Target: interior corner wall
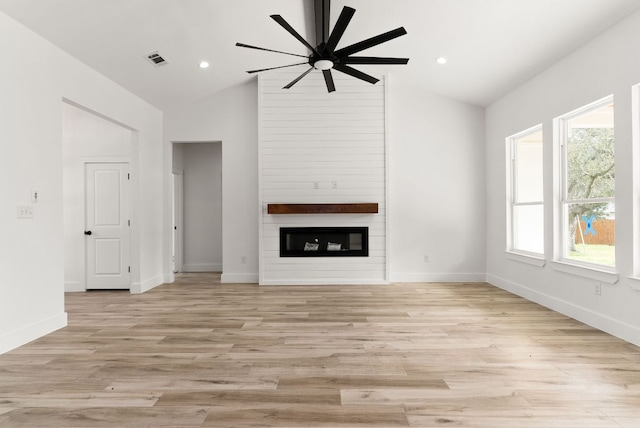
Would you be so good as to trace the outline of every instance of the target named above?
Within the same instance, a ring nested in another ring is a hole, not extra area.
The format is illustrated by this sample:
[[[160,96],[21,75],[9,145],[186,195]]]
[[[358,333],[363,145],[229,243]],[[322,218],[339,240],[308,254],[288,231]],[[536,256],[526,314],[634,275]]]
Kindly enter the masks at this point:
[[[640,62],[637,57],[640,50],[640,13],[635,13],[487,108],[486,117],[487,245],[487,265],[489,282],[631,342],[640,345],[640,293],[636,280],[632,279],[634,250],[633,233],[633,214],[638,202],[632,185],[634,168],[639,168],[632,143],[632,86],[640,83]],[[616,190],[616,262],[619,280],[616,284],[602,284],[601,296],[596,296],[593,290],[598,280],[566,273],[554,269],[554,233],[553,202],[554,195],[553,164],[557,161],[553,141],[553,119],[611,94],[614,95],[615,110]],[[545,249],[546,264],[542,267],[521,263],[506,256],[506,203],[505,138],[537,124],[543,124],[544,150]]]
[[[258,193],[257,80],[254,80],[205,96],[196,102],[180,106],[164,111],[165,153],[164,177],[165,181],[165,206],[166,224],[164,238],[166,243],[171,243],[171,205],[172,141],[188,142],[221,141],[222,157],[222,264],[222,281],[229,283],[258,283]],[[166,245],[165,258],[168,266],[171,252],[170,245]]]
[[[138,248],[139,290],[152,287],[162,278],[162,215],[163,184],[162,179],[162,113],[29,30],[0,11],[0,27],[4,36],[0,39],[0,139],[2,146],[0,161],[0,222],[3,226],[0,266],[3,276],[0,286],[0,353],[10,350],[66,325],[67,321],[64,305],[64,257],[62,107],[65,99],[136,129],[134,140],[136,151],[132,157],[138,165],[137,195],[141,200],[138,216],[142,221],[137,234]],[[34,219],[17,220],[17,206],[34,206]],[[38,202],[31,202],[31,190],[38,190]]]
[[[485,218],[484,109],[437,95],[390,76],[389,83],[389,170],[390,273],[392,282],[442,281],[446,282],[481,281],[486,279],[485,239],[484,226]]]

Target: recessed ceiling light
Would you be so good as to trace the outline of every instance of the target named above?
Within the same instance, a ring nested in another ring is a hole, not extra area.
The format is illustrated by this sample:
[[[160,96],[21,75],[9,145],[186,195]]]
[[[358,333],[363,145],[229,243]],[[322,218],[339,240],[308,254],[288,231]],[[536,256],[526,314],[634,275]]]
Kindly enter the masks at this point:
[[[207,61],[203,61],[199,63],[199,68],[204,69],[208,68],[210,65]]]
[[[439,57],[435,59],[438,64],[445,64],[447,63],[447,59],[444,57]]]

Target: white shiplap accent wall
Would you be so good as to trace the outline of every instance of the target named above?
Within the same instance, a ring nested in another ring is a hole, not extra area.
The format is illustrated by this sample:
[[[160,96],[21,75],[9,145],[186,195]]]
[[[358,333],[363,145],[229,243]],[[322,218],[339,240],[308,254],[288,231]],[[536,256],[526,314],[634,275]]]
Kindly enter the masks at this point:
[[[321,71],[313,71],[288,91],[281,88],[304,71],[303,67],[290,72],[262,75],[259,81],[259,149],[261,214],[260,265],[260,284],[278,284],[385,283],[387,279],[386,178],[387,172],[385,119],[386,109],[386,95],[384,78],[374,86],[334,71],[336,92],[328,94]],[[309,226],[369,226],[369,257],[279,258],[279,227],[304,227]],[[379,214],[270,215],[265,211],[268,203],[353,203],[374,202],[379,204]]]

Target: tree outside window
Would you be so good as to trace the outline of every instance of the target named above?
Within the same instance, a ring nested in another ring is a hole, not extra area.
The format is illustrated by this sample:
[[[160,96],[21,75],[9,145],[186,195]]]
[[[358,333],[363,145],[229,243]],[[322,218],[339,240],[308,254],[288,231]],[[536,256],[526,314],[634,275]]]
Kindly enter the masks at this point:
[[[564,221],[563,258],[574,262],[607,266],[611,267],[615,266],[615,165],[614,112],[613,97],[562,119],[563,127],[563,213]]]

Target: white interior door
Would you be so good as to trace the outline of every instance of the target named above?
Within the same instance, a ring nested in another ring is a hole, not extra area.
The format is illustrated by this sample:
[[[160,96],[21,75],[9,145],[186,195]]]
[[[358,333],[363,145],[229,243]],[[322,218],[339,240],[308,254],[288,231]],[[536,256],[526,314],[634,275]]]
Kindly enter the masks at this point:
[[[87,289],[130,289],[130,232],[128,188],[129,178],[129,165],[125,163],[87,163],[86,168],[86,220],[85,227],[87,264],[86,262],[87,282]]]

